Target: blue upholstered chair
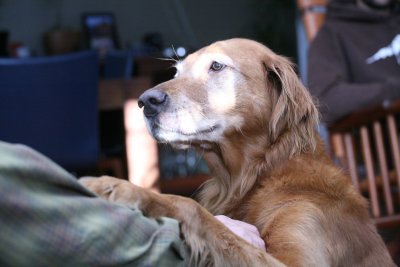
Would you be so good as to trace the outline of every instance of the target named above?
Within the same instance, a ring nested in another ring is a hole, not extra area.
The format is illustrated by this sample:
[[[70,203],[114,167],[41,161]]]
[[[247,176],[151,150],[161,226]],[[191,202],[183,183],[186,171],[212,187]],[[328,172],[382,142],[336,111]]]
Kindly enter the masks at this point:
[[[104,75],[103,75],[105,79],[130,79],[133,73],[133,56],[131,51],[110,50],[105,54],[104,63]]]
[[[97,93],[98,79],[98,56],[95,51],[82,52],[51,57],[45,57],[25,59],[0,59],[0,140],[15,143],[21,143],[30,146],[44,154],[71,172],[96,166],[99,154]]]

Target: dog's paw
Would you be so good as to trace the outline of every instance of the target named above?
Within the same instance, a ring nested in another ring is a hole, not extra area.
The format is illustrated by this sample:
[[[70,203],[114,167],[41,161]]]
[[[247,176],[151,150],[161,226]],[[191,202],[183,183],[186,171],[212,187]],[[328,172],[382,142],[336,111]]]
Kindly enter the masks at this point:
[[[83,177],[79,179],[79,183],[86,187],[88,189],[93,192],[97,195],[103,198],[109,199],[109,198],[114,191],[115,189],[123,180],[107,176],[103,176],[101,177]]]
[[[80,183],[88,189],[100,197],[113,202],[121,204],[130,208],[137,208],[139,203],[146,201],[150,198],[151,192],[135,185],[128,181],[108,176],[97,177],[99,178],[91,177],[84,177],[79,180]]]

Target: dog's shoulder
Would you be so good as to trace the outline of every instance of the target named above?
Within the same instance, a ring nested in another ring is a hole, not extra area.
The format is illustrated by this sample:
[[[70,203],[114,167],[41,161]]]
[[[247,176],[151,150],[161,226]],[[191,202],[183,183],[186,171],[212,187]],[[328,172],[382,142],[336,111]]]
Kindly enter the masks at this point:
[[[351,179],[340,169],[335,166],[329,161],[322,160],[307,156],[301,156],[293,158],[286,164],[261,179],[260,185],[253,194],[252,201],[255,206],[267,206],[262,210],[276,210],[288,205],[286,204],[313,207],[324,214],[329,211],[333,214],[340,214],[344,216],[348,215],[352,217],[356,217],[362,220],[368,220],[368,203],[361,195],[357,193],[351,182]],[[304,208],[305,212],[309,211],[309,208]]]

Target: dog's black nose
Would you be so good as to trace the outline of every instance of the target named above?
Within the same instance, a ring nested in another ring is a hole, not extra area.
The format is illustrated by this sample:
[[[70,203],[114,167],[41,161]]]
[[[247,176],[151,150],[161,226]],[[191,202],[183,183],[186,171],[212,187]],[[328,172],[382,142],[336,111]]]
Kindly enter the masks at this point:
[[[167,103],[168,95],[164,92],[158,89],[150,89],[145,92],[139,97],[138,104],[140,108],[144,107],[144,113],[146,117],[150,117],[155,116],[163,110]]]

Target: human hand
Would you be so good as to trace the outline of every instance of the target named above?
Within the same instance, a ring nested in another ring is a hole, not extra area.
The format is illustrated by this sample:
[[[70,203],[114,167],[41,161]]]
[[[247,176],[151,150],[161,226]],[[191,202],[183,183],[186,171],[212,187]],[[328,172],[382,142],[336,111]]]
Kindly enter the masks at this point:
[[[245,240],[251,244],[263,250],[267,250],[264,242],[261,238],[257,229],[254,225],[249,224],[242,221],[235,220],[223,215],[218,215],[214,217],[219,220],[222,223],[229,229],[238,236]]]

